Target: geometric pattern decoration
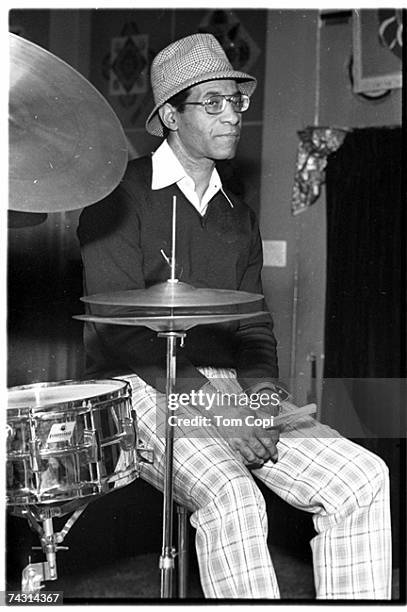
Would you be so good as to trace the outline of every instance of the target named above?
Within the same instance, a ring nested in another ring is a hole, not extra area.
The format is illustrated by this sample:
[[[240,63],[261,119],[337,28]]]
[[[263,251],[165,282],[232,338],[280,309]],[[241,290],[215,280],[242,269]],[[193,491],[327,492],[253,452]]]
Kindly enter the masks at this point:
[[[210,33],[215,36],[223,48],[228,58],[234,69],[244,71],[250,71],[260,55],[260,50],[256,43],[234,13],[230,10],[213,10],[207,12],[198,27],[198,31],[202,33]]]
[[[148,66],[148,34],[135,34],[128,36],[114,37],[111,41],[109,93],[116,96],[125,95],[143,94],[147,92],[148,86],[148,72],[146,69]]]

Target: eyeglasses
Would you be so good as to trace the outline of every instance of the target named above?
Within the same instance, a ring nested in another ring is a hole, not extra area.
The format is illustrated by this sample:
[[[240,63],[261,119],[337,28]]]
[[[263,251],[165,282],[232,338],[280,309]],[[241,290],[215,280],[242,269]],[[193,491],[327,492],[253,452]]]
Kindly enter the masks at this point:
[[[234,111],[240,113],[246,111],[249,107],[250,103],[250,99],[248,95],[239,93],[235,93],[237,94],[229,95],[215,94],[206,99],[201,102],[185,102],[181,105],[196,105],[203,106],[208,114],[215,115],[222,113],[226,107],[226,102],[230,102]]]

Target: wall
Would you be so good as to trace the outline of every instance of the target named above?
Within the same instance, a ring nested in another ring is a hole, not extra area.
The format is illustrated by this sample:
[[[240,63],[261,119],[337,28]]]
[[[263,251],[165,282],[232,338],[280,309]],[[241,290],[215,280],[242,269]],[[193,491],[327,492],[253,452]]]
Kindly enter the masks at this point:
[[[296,273],[298,220],[291,215],[291,202],[297,143],[297,131],[313,122],[314,107],[315,73],[315,39],[317,11],[269,11],[268,16],[268,39],[266,73],[264,130],[263,134],[261,207],[260,224],[264,240],[287,240],[287,264],[285,268],[265,267],[263,277],[265,294],[275,320],[275,331],[279,346],[280,376],[287,380],[292,374],[293,328],[294,280]],[[299,40],[303,46],[299,50]]]
[[[282,378],[293,378],[291,386],[299,402],[304,401],[310,388],[310,354],[316,354],[319,383],[323,370],[326,234],[325,194],[323,189],[319,199],[310,209],[294,217],[290,212],[297,143],[297,131],[309,125],[353,127],[401,124],[401,90],[393,90],[390,96],[380,100],[368,101],[352,92],[348,71],[348,64],[352,54],[352,19],[332,24],[321,22],[318,30],[318,11],[268,11],[266,79],[262,163],[261,214],[260,219],[264,239],[287,240],[287,266],[283,268],[264,268],[264,290],[274,315],[276,332],[279,343],[280,369]]]

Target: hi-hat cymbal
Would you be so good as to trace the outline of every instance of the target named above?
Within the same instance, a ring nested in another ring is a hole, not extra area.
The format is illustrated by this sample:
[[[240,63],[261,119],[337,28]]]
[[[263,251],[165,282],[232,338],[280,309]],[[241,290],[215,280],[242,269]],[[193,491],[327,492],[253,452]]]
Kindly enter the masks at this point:
[[[101,200],[117,186],[123,176],[128,158],[127,141],[118,118],[104,97],[81,75],[65,62],[38,46],[18,36],[10,34],[9,157],[9,209],[30,212],[55,212],[79,209]]]
[[[102,294],[98,294],[82,297],[81,300],[88,303],[115,306],[140,307],[196,308],[203,307],[216,307],[245,304],[263,299],[263,295],[250,293],[241,291],[205,288],[196,288],[184,282],[174,282],[168,281],[151,286],[146,289],[132,290]]]
[[[140,326],[147,327],[154,331],[186,331],[198,325],[207,325],[242,320],[267,314],[263,311],[258,312],[237,314],[229,313],[230,314],[177,315],[153,316],[119,317],[106,317],[94,315],[75,315],[73,318],[87,322],[92,322],[102,324],[109,324],[129,326]]]

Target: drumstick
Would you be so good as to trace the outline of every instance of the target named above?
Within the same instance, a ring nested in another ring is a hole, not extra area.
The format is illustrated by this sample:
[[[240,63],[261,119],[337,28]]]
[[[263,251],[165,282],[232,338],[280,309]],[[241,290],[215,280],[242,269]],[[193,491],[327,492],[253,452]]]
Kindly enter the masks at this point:
[[[175,280],[175,262],[176,240],[176,197],[174,194],[173,199],[173,203],[172,226],[172,238],[171,261],[171,281],[174,282]]]
[[[293,420],[295,420],[304,416],[316,413],[317,409],[315,402],[301,407],[298,407],[290,412],[283,414],[281,414],[274,418],[273,424],[276,425],[284,424],[284,425]]]

